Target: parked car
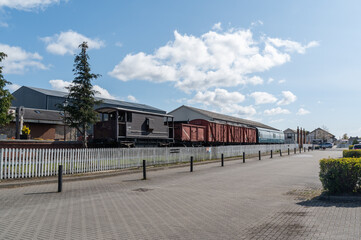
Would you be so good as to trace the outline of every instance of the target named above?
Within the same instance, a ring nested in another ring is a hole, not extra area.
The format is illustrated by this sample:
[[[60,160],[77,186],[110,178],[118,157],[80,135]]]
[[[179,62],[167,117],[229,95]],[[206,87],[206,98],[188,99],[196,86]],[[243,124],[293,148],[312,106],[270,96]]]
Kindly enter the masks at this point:
[[[353,147],[353,149],[361,149],[361,144],[355,144]]]
[[[334,144],[330,143],[325,142],[327,143],[323,143],[319,146],[322,148],[331,148],[334,146],[332,145]]]

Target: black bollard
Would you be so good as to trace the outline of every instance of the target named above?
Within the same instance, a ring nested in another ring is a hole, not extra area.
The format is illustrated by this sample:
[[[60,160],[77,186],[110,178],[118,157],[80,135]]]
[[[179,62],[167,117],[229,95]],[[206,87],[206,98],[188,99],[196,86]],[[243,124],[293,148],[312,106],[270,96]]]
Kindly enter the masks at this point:
[[[273,158],[273,151],[271,149],[271,153],[270,158]]]
[[[282,156],[282,150],[280,148],[280,156]]]
[[[288,155],[290,155],[290,149],[288,147]]]
[[[191,156],[190,159],[190,172],[193,172],[193,156]]]
[[[243,152],[243,163],[245,163],[245,152]]]
[[[294,148],[294,154],[296,154],[296,148]]]
[[[304,147],[304,152],[306,152],[306,147]]]
[[[261,160],[261,151],[259,151],[259,160]]]
[[[310,151],[310,147],[308,147],[308,153]]]
[[[64,166],[60,165],[58,167],[58,192],[62,192],[62,181],[63,167]]]
[[[221,157],[221,165],[223,168],[224,164],[224,156],[222,152]]]
[[[301,146],[299,149],[299,153],[302,153],[301,148],[302,150]]]
[[[146,160],[143,160],[143,180],[146,180]]]

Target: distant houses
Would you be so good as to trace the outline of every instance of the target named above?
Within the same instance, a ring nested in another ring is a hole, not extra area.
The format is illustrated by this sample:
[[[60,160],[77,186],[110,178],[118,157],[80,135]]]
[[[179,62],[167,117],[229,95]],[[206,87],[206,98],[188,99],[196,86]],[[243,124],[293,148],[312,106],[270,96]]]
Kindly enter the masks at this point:
[[[305,140],[302,142],[313,144],[311,143],[326,142],[334,143],[336,140],[335,135],[332,134],[325,130],[320,128],[317,128],[311,132],[305,131],[305,134],[301,134],[305,136]],[[297,137],[300,137],[301,133],[298,134],[296,130],[289,128],[288,128],[284,130],[285,138],[285,143],[290,144],[299,143],[299,141],[302,141]]]

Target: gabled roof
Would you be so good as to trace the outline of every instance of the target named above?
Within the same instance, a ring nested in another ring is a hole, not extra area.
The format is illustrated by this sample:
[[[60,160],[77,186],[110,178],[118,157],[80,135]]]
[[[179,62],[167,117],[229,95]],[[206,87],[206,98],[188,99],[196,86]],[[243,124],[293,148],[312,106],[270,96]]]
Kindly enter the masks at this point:
[[[100,105],[104,105],[131,109],[148,112],[160,113],[161,114],[166,114],[166,111],[144,104],[134,103],[118,100],[112,99],[108,99],[96,97],[97,100],[102,100],[103,103]],[[33,87],[24,86],[21,88],[28,88],[32,90],[48,96],[60,97],[65,98],[67,97],[67,92],[37,88]]]
[[[325,130],[321,128],[317,128],[310,133],[312,133],[318,130],[322,131],[332,136],[333,137],[334,137],[336,136],[332,134]]]
[[[220,120],[230,122],[247,125],[248,126],[258,127],[273,130],[275,130],[280,131],[277,129],[269,126],[255,121],[243,119],[242,118],[234,117],[218,113],[192,107],[183,105],[182,106],[174,110],[169,113],[171,116],[172,112],[173,112],[183,107],[184,107],[208,117],[214,120]]]
[[[292,129],[288,128],[282,132],[291,131],[296,134],[297,132],[297,130]]]

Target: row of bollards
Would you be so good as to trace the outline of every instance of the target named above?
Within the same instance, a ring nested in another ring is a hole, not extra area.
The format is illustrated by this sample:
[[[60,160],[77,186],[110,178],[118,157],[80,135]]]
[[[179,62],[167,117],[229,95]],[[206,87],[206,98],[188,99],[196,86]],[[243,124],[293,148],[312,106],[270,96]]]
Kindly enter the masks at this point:
[[[59,165],[58,170],[58,192],[62,192],[62,182],[63,182],[62,178],[63,170],[63,166],[61,165]],[[147,179],[146,174],[146,160],[143,160],[143,180],[145,180]],[[190,172],[193,172],[193,156],[191,156],[190,159]],[[221,167],[224,167],[224,155],[222,152],[221,157]],[[244,151],[242,155],[243,161],[244,164],[246,161],[245,153]],[[270,154],[270,158],[273,158],[273,150],[271,150]],[[260,161],[261,159],[261,151],[258,152],[259,158]],[[280,148],[279,153],[280,151],[280,156],[282,156],[282,151]],[[290,150],[288,147],[288,155],[290,155]],[[302,149],[300,146],[299,150],[300,154]],[[294,154],[296,154],[296,148],[294,148]],[[304,152],[306,152],[306,148],[304,146]],[[308,151],[310,151],[310,148],[308,148]],[[313,152],[313,147],[311,149]]]

